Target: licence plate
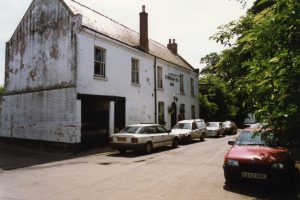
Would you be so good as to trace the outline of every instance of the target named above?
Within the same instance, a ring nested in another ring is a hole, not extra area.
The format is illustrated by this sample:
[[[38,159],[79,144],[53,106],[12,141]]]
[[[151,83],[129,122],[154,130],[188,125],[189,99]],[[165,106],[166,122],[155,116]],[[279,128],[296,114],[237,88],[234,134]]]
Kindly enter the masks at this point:
[[[252,179],[256,179],[263,180],[267,179],[267,175],[265,174],[252,173],[246,172],[242,172],[242,177]]]
[[[126,138],[124,137],[117,137],[117,141],[122,142],[126,141]]]

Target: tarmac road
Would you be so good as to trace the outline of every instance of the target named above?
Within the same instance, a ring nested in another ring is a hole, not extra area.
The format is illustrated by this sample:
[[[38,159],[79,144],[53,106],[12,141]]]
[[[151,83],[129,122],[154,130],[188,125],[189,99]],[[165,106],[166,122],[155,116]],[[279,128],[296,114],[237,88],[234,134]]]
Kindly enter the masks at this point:
[[[178,148],[174,149],[170,147],[160,149],[149,155],[145,155],[132,152],[125,154],[120,154],[116,152],[101,153],[90,155],[84,155],[74,158],[18,169],[0,171],[0,200],[58,200],[62,199],[107,200],[197,200],[239,200],[268,199],[272,200],[281,199],[288,200],[297,199],[297,192],[287,187],[265,185],[267,184],[240,183],[232,185],[225,185],[222,168],[224,155],[229,148],[226,142],[235,136],[229,136],[222,138],[208,138],[204,142],[196,141],[189,145],[183,145]]]

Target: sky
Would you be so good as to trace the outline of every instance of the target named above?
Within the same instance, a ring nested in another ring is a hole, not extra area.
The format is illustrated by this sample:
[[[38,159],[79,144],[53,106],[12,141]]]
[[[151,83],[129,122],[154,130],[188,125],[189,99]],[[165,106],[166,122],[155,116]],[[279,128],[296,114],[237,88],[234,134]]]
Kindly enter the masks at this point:
[[[237,0],[144,0],[84,0],[85,4],[91,8],[98,11],[103,14],[136,31],[139,32],[139,11],[141,13],[142,5],[146,5],[146,11],[148,14],[149,38],[150,38],[166,46],[169,39],[175,39],[178,46],[178,53],[195,68],[201,68],[200,59],[206,55],[213,52],[221,52],[225,47],[208,38],[217,32],[217,27],[229,23],[230,21],[237,20],[246,13],[247,9],[252,4],[253,0],[249,0],[245,9]],[[11,0],[7,1],[1,0],[0,3],[0,85],[4,85],[5,51],[5,43],[9,40],[28,8],[32,0]]]

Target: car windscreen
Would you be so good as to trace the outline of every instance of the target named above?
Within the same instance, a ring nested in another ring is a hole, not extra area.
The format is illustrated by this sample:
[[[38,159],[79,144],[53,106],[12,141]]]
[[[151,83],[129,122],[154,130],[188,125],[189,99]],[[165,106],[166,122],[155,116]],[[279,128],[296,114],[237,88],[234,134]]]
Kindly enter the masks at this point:
[[[241,132],[236,142],[237,145],[254,145],[273,146],[279,146],[278,141],[274,134],[275,133],[264,132],[266,133],[260,132],[248,131],[245,131]]]
[[[125,128],[120,131],[119,133],[135,133],[142,127],[140,126],[129,126]]]
[[[222,125],[227,126],[231,126],[232,125],[230,121],[227,121],[222,123],[224,124]]]
[[[178,123],[172,128],[175,129],[191,129],[191,123]]]
[[[219,123],[217,122],[208,122],[207,125],[209,127],[219,127]]]

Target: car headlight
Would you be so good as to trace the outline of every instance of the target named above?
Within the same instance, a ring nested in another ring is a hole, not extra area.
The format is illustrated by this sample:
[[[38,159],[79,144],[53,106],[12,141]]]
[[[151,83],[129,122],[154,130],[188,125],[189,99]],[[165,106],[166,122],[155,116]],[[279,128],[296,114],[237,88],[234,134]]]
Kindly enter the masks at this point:
[[[239,166],[239,162],[237,160],[229,159],[228,159],[226,164],[232,166]]]
[[[274,163],[272,166],[272,168],[277,169],[284,169],[284,164],[280,163]]]

